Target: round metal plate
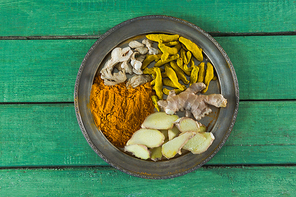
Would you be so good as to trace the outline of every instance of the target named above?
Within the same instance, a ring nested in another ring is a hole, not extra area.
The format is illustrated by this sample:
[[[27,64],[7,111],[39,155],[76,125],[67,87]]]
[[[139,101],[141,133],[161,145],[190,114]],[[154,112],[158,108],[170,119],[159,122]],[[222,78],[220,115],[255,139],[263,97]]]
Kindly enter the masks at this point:
[[[135,18],[124,22],[111,29],[99,38],[87,53],[79,69],[75,85],[74,97],[75,109],[78,122],[82,132],[92,149],[103,159],[114,167],[128,174],[135,176],[144,178],[159,179],[171,178],[186,174],[200,167],[210,160],[222,147],[230,134],[235,122],[238,111],[239,99],[239,91],[237,78],[232,64],[228,56],[219,44],[208,34],[200,28],[186,21],[174,17],[154,15]],[[101,67],[112,49],[123,44],[128,40],[144,35],[149,33],[159,33],[178,34],[191,40],[203,49],[205,56],[213,65],[218,78],[215,87],[215,93],[221,93],[228,101],[227,107],[215,111],[215,122],[207,120],[210,126],[210,131],[215,135],[215,140],[208,150],[202,154],[196,155],[189,153],[172,159],[155,162],[138,159],[123,152],[111,144],[96,126],[93,119],[89,106],[90,93],[94,78],[97,72]]]

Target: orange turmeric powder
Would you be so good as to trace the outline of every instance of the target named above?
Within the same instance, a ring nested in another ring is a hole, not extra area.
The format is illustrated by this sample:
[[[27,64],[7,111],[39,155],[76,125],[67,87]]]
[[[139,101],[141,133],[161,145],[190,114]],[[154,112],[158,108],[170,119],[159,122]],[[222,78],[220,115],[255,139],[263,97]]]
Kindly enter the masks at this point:
[[[114,145],[118,147],[124,147],[126,143],[131,137],[133,133],[139,129],[145,118],[149,115],[154,112],[154,106],[150,97],[155,94],[149,82],[134,88],[127,89],[125,83],[118,84],[113,86],[106,86],[100,76],[96,76],[93,83],[90,96],[90,106],[94,119],[96,125],[103,133],[110,142]]]

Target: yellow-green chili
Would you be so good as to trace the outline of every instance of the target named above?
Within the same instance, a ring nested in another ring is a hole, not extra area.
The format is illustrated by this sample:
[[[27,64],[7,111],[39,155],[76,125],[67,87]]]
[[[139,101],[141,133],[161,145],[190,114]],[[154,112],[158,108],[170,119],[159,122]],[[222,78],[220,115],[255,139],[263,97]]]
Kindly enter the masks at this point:
[[[209,62],[207,62],[207,66],[205,78],[204,82],[206,86],[206,88],[201,92],[204,93],[208,90],[208,89],[210,81],[212,80],[214,76],[214,72],[212,64]]]
[[[199,69],[198,80],[196,81],[200,82],[203,82],[204,81],[205,71],[205,66],[204,62],[202,62],[198,65]]]
[[[201,62],[202,61],[203,61],[202,49],[195,44],[195,43],[188,39],[183,37],[179,37],[179,41],[190,51],[197,60]]]
[[[171,67],[173,68],[177,75],[178,79],[180,79],[184,84],[188,84],[189,82],[186,77],[183,71],[177,64],[175,61],[171,61],[170,64]]]

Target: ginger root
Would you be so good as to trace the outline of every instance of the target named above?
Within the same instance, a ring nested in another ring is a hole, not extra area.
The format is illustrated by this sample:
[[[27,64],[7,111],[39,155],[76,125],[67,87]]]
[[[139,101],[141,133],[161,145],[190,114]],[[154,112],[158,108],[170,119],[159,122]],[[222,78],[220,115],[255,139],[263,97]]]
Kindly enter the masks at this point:
[[[184,132],[192,131],[197,132],[201,131],[200,130],[200,126],[202,126],[202,124],[190,118],[186,117],[183,117],[179,119],[175,122],[176,127],[183,133]]]
[[[146,147],[151,148],[157,147],[163,144],[165,137],[162,132],[159,131],[154,129],[139,129],[133,134],[131,138],[127,143],[126,145],[130,145],[137,144],[145,145]]]
[[[174,91],[170,91],[168,96],[166,100],[160,100],[158,101],[158,105],[168,114],[174,114],[178,111],[186,111],[186,116],[189,117],[191,112],[192,114],[196,120],[199,120],[213,111],[211,109],[208,105],[212,105],[216,107],[226,107],[227,101],[221,94],[201,95],[197,95],[195,94],[199,92],[206,88],[206,84],[199,82],[201,83],[195,83],[193,84],[183,92],[177,95]]]
[[[142,124],[142,128],[156,129],[160,130],[164,130],[172,128],[174,126],[174,122],[179,118],[177,115],[169,115],[164,112],[155,112],[146,117],[146,118]]]
[[[162,156],[162,147],[160,146],[152,149],[151,150],[151,160],[156,161],[161,160]]]
[[[194,154],[200,154],[206,151],[210,146],[213,142],[215,138],[213,134],[210,132],[202,132],[198,133],[187,142],[183,147],[183,149],[191,151]]]
[[[171,140],[167,142],[162,145],[162,152],[163,156],[164,156],[168,159],[173,158],[177,153],[181,155],[181,151],[182,147],[186,144],[189,139],[193,137],[193,136],[197,133],[189,131],[191,132],[186,132],[183,134],[178,136]]]
[[[130,152],[135,156],[137,157],[145,160],[150,158],[150,152],[147,148],[146,146],[137,144],[132,144],[134,145],[128,145],[124,147],[124,151],[129,152]]]
[[[180,133],[179,129],[175,126],[171,129],[168,129],[168,140],[171,140],[180,134]]]

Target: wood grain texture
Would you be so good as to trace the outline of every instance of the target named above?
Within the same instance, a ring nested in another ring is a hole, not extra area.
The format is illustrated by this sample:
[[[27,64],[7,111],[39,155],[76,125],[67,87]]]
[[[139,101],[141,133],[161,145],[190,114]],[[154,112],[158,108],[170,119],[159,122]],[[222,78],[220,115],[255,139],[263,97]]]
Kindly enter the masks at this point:
[[[38,1],[19,0],[1,0],[0,8],[0,120],[0,196],[189,196],[296,196],[296,128],[295,119],[296,105],[295,58],[296,44],[296,1],[259,0],[241,1],[212,0],[208,1],[195,0],[167,1],[98,0]],[[225,145],[206,165],[187,175],[167,180],[148,180],[130,176],[112,167],[100,158],[87,143],[79,128],[74,111],[73,98],[74,85],[77,73],[84,56],[98,37],[116,25],[131,18],[152,14],[168,15],[184,19],[213,34],[229,56],[237,73],[240,89],[240,107],[236,123],[230,136]]]
[[[124,21],[135,17],[147,15],[169,15],[189,21],[201,27],[206,31],[217,32],[274,32],[295,31],[296,11],[296,6],[294,1],[276,1],[254,0],[246,2],[240,0],[239,2],[222,0],[216,1],[203,1],[199,0],[181,1],[159,1],[155,0],[149,1],[139,1],[125,0],[121,1],[115,0],[110,1],[102,0],[98,1],[82,0],[78,1],[74,0],[66,1],[9,1],[5,0],[0,2],[0,36],[16,36],[49,35],[101,35],[109,29],[118,24]]]
[[[1,116],[0,121],[0,167],[35,166],[87,166],[100,165],[104,166],[108,165],[90,148],[83,136],[76,120],[73,104],[35,104],[17,105],[0,105]],[[296,164],[296,125],[292,123],[295,118],[296,102],[241,102],[238,117],[232,133],[224,146],[212,160],[208,164],[212,165],[245,164]]]
[[[56,169],[22,169],[0,170],[0,174],[1,184],[0,188],[2,193],[8,196],[61,196],[156,196],[232,196],[294,196],[296,185],[295,181],[296,175],[296,166],[293,167],[262,167],[222,168],[202,168],[180,177],[166,180],[150,180],[133,177],[112,168],[78,168]]]
[[[0,84],[0,92],[4,95],[0,98],[0,102],[64,102],[73,101],[73,95],[76,76],[81,63],[85,55],[95,40],[12,40],[6,41],[2,40],[0,43],[0,59],[2,71],[0,77],[2,81]],[[217,40],[225,50],[229,56],[233,64],[237,74],[240,88],[240,99],[296,99],[296,94],[296,84],[294,77],[296,73],[294,66],[296,62],[296,58],[294,54],[296,49],[296,36],[284,36],[252,37],[216,37]]]
[[[87,165],[95,163],[105,164],[99,156],[98,157],[88,144],[79,128],[76,118],[73,104],[59,104],[55,105],[47,104],[41,105],[26,104],[22,105],[0,105],[1,110],[0,137],[0,166],[16,166],[57,165]]]
[[[294,79],[293,79],[296,74],[296,70],[295,67],[296,61],[294,53],[296,52],[296,36],[279,36],[259,37],[252,36],[248,37],[217,37],[216,39],[226,52],[233,64],[237,75],[240,91],[240,99],[296,99],[296,93],[296,83]]]
[[[2,96],[0,102],[49,102],[70,101],[74,101],[74,86],[78,70],[83,59],[89,49],[96,40],[67,40],[59,41],[43,40],[39,41],[33,40],[13,41],[0,41],[0,46],[1,78],[0,91]]]

